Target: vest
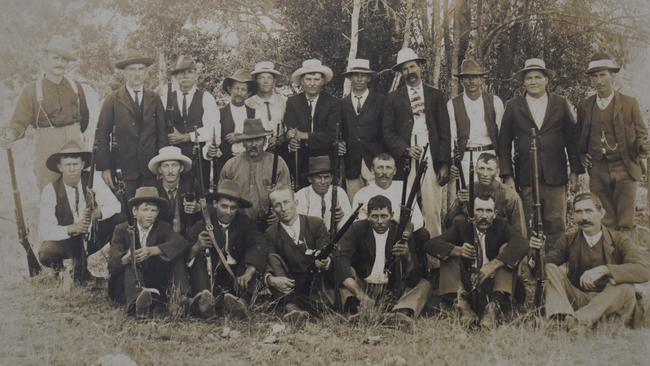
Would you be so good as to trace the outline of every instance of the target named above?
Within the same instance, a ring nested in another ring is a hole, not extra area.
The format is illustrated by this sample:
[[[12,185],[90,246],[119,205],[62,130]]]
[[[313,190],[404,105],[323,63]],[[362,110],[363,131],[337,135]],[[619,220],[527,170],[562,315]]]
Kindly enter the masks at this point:
[[[613,101],[602,111],[595,102],[592,107],[592,125],[589,137],[588,148],[589,154],[596,160],[602,160],[605,158],[610,161],[619,160],[621,157],[617,149],[613,151],[608,147],[616,147],[617,141],[614,130],[614,103]],[[604,133],[607,144],[601,143],[602,133]],[[605,148],[605,154],[603,154],[602,148]]]
[[[72,225],[74,222],[74,218],[67,196],[64,184],[61,176],[57,180],[52,183],[55,193],[56,199],[55,216],[59,225],[63,226]],[[84,171],[81,176],[82,190],[80,193],[86,195],[87,185],[89,178],[89,173]]]
[[[63,80],[67,81],[74,92],[76,96],[76,100],[73,101],[74,107],[79,111],[75,121],[62,121],[63,126],[77,122],[80,122],[80,129],[82,133],[87,129],[89,121],[89,112],[84,91],[80,83],[75,80],[74,81],[64,77]],[[34,124],[35,128],[41,127],[39,122],[48,122],[43,126],[48,126],[52,125],[57,126],[55,116],[48,116],[43,109],[42,104],[44,100],[43,79],[44,76],[40,76],[36,81],[35,86],[35,95],[38,106],[38,112]]]
[[[460,94],[452,99],[452,104],[454,108],[454,113],[456,121],[458,143],[459,151],[464,152],[469,138],[470,128],[470,120],[465,107],[463,99],[464,94]],[[493,95],[489,93],[482,93],[485,121],[489,137],[496,151],[498,144],[497,140],[498,130],[496,123],[496,114],[494,104]]]
[[[173,117],[174,123],[174,127],[181,133],[188,133],[192,134],[194,130],[194,126],[199,127],[203,126],[202,120],[204,111],[202,103],[203,97],[203,91],[197,89],[195,92],[187,111],[187,120],[184,120],[182,116],[182,111],[178,104],[177,91],[173,92],[174,113]],[[190,142],[186,142],[178,145],[184,155],[191,158],[193,155],[193,144]]]

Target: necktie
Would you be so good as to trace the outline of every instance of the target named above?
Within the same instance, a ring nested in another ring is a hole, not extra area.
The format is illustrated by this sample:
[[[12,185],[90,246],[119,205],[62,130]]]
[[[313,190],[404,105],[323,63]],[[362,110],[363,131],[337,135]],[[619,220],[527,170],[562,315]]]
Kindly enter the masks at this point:
[[[168,190],[167,191],[168,197],[172,211],[174,212],[176,207],[176,203],[175,194],[177,189],[170,189]]]
[[[135,98],[135,103],[138,108],[139,110],[140,108],[140,100],[139,95],[140,91],[138,90],[134,90]]]
[[[413,115],[417,117],[418,116],[424,112],[424,104],[422,98],[419,93],[417,89],[413,88],[411,88],[411,94],[410,99]]]
[[[323,220],[326,212],[326,202],[324,198],[325,197],[321,197],[321,217]]]
[[[187,110],[187,92],[185,92],[183,93],[182,110],[182,116],[184,120],[187,120],[188,113]]]
[[[355,96],[355,97],[357,100],[356,112],[358,116],[361,112],[361,108],[362,108],[361,102],[362,96]]]
[[[79,203],[80,199],[78,187],[77,186],[73,186],[73,187],[75,194],[75,211],[78,217],[79,213]]]
[[[268,121],[271,121],[272,119],[272,117],[270,107],[270,102],[268,101],[263,102],[265,103],[267,112]]]
[[[309,114],[309,131],[312,132],[313,132],[313,113],[314,115],[313,106],[313,100],[309,99],[308,98]]]

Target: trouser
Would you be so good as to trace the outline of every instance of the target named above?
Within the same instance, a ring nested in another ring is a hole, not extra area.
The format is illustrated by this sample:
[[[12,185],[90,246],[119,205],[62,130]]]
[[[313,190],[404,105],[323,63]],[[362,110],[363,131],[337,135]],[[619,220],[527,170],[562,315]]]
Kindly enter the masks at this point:
[[[359,176],[355,178],[349,179],[351,178],[346,179],[346,185],[348,196],[351,203],[355,194],[362,188],[374,181],[374,175],[372,171],[366,166],[365,161],[361,158],[361,171]]]
[[[546,244],[549,249],[553,247],[555,243],[565,231],[566,205],[566,188],[564,185],[558,186],[551,186],[540,182],[540,197],[542,212],[542,221],[546,238]],[[521,187],[521,197],[523,202],[525,215],[528,226],[528,232],[531,233],[536,229],[532,227],[533,205],[532,192],[532,187],[528,186],[526,187]]]
[[[636,298],[634,284],[624,284],[614,285],[608,284],[601,292],[586,292],[574,286],[568,278],[566,273],[557,265],[549,263],[546,267],[547,282],[545,289],[545,308],[547,317],[558,314],[574,315],[579,323],[588,326],[593,326],[600,320],[617,315],[624,324],[630,324],[636,305]]]
[[[73,123],[73,124],[61,127],[37,128],[34,137],[34,163],[33,170],[36,177],[39,193],[48,184],[58,179],[60,174],[50,170],[45,166],[46,161],[51,155],[60,151],[64,145],[71,141],[77,141],[79,145],[84,147],[79,123]]]
[[[192,265],[189,269],[191,290],[191,294],[195,295],[204,290],[210,290],[215,298],[225,292],[231,293],[240,297],[249,302],[251,301],[255,289],[259,287],[259,276],[254,275],[246,288],[235,291],[234,281],[220,262],[218,257],[213,257],[209,258],[202,254],[197,254]],[[242,261],[236,265],[231,267],[236,277],[243,275],[247,267]],[[214,268],[212,277],[210,277],[209,271],[209,267]],[[210,260],[210,266],[207,265]]]
[[[605,213],[603,224],[609,228],[629,233],[634,230],[634,222],[636,191],[638,184],[629,174],[622,159],[614,162],[604,161],[593,161],[593,166],[589,170],[590,184],[590,191],[596,195],[602,202]]]
[[[442,188],[438,183],[438,182],[435,170],[430,162],[422,180],[421,189],[422,204],[421,208],[426,230],[427,228],[432,238],[441,234],[441,215],[442,193]],[[412,185],[415,178],[416,170],[416,162],[413,158],[411,161],[411,167],[408,179],[404,184]]]

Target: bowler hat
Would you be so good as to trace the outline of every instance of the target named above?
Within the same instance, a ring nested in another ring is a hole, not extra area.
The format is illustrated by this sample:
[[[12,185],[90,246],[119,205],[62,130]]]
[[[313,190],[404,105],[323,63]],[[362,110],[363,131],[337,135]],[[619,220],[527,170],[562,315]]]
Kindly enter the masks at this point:
[[[159,149],[159,154],[155,156],[149,161],[148,165],[148,169],[154,174],[158,174],[158,167],[162,162],[171,160],[178,161],[184,166],[184,172],[189,171],[192,167],[192,160],[188,157],[182,154],[181,149],[175,146],[166,146]]]
[[[255,94],[257,83],[253,79],[250,73],[242,69],[239,69],[231,76],[224,79],[222,86],[224,92],[230,94],[228,89],[233,85],[235,81],[244,83],[248,84],[249,91],[251,94]]]
[[[177,61],[174,67],[172,68],[171,73],[173,75],[177,74],[186,70],[192,70],[196,69],[196,64],[192,57],[190,56],[185,55],[181,55],[177,60]]]
[[[72,43],[69,39],[59,36],[53,36],[46,45],[43,46],[43,51],[50,52],[54,53],[62,57],[72,61],[77,61],[78,59],[73,50]]]
[[[546,75],[549,79],[554,77],[555,75],[554,71],[547,69],[544,60],[537,58],[526,59],[525,63],[524,68],[516,72],[514,76],[522,81],[527,72],[532,71],[540,71]]]
[[[302,76],[306,74],[315,73],[320,73],[324,76],[325,82],[331,81],[333,77],[333,71],[328,67],[322,64],[321,60],[315,59],[310,59],[303,61],[302,66],[292,73],[291,79],[293,83],[298,84]]]
[[[589,74],[603,70],[609,70],[615,73],[620,71],[620,67],[617,63],[612,56],[604,52],[597,52],[592,56],[587,69],[585,73]]]
[[[468,76],[482,76],[487,74],[487,72],[483,70],[478,62],[472,59],[464,59],[461,64],[460,72],[453,75],[457,77]]]
[[[154,60],[153,58],[148,56],[144,55],[142,51],[132,49],[128,49],[123,58],[114,64],[117,69],[125,69],[128,65],[137,64],[143,64],[147,67],[153,64]]]
[[[369,60],[365,59],[354,59],[350,61],[350,62],[346,70],[343,74],[344,76],[348,76],[355,73],[369,74],[373,75],[377,72],[370,69],[370,64]]]
[[[80,157],[84,162],[84,169],[90,166],[90,162],[92,154],[81,146],[77,141],[71,140],[64,145],[60,151],[49,156],[46,162],[46,167],[50,170],[57,173],[61,173],[57,167],[59,163],[62,156],[69,156]]]
[[[392,68],[393,71],[398,72],[400,71],[402,65],[407,62],[412,61],[422,62],[426,62],[426,59],[419,57],[413,49],[409,48],[402,48],[398,53],[397,58],[397,62]]]
[[[137,188],[137,189],[133,198],[129,199],[128,202],[129,207],[134,207],[138,205],[143,202],[147,202],[156,204],[160,208],[158,209],[163,209],[167,207],[168,203],[167,199],[163,198],[159,196],[157,188],[152,186],[145,186]]]
[[[270,135],[272,133],[264,129],[261,119],[245,119],[243,127],[243,131],[242,135],[239,139],[244,140],[253,139]]]
[[[208,202],[217,200],[220,198],[226,198],[238,202],[240,208],[248,208],[252,207],[252,203],[241,196],[240,188],[237,182],[233,180],[225,179],[220,181],[216,192],[211,192],[206,194],[206,199]]]

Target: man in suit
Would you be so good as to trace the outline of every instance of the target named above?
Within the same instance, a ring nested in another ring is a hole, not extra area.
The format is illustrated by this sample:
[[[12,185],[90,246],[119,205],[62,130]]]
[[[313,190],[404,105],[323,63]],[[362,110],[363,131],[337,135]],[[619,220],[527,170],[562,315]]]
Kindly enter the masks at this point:
[[[164,109],[158,95],[154,92],[144,88],[144,83],[147,73],[147,69],[153,62],[152,58],[143,56],[140,52],[130,51],[124,59],[115,63],[115,67],[123,72],[126,82],[124,86],[119,88],[107,96],[101,110],[98,123],[96,137],[97,148],[96,157],[96,169],[102,172],[102,176],[105,182],[109,187],[114,188],[113,177],[115,169],[121,169],[124,175],[127,197],[133,197],[136,188],[145,185],[154,185],[155,179],[153,175],[147,168],[147,164],[157,153],[160,148],[168,144],[167,129],[165,122]]]
[[[303,323],[313,314],[320,312],[326,307],[334,305],[331,263],[331,256],[321,260],[315,260],[314,255],[329,244],[329,236],[323,221],[317,217],[299,215],[296,208],[297,203],[291,188],[285,185],[276,187],[271,193],[270,197],[273,209],[279,220],[268,228],[265,235],[269,251],[268,263],[269,270],[265,277],[265,281],[273,293],[274,297],[282,299],[281,303],[284,307],[283,320],[295,323]]]
[[[346,143],[347,151],[345,155],[345,171],[346,185],[350,201],[352,200],[357,191],[374,179],[371,169],[373,157],[384,151],[382,135],[382,116],[386,97],[382,94],[368,90],[368,84],[376,73],[370,69],[369,61],[364,59],[355,59],[350,61],[347,71],[343,75],[350,80],[351,93],[341,101],[343,138]]]
[[[168,205],[167,200],[159,197],[155,187],[140,187],[128,202],[135,223],[133,228],[129,228],[129,222],[124,222],[116,227],[111,242],[108,267],[110,273],[109,296],[115,303],[126,304],[126,312],[140,317],[147,316],[153,307],[168,303],[171,289],[176,286],[183,295],[187,289],[186,271],[183,261],[185,253],[191,245],[179,234],[174,232],[171,225],[158,219],[159,212]],[[131,251],[130,230],[134,230],[135,252]],[[133,266],[133,256],[135,261]]]
[[[446,304],[452,304],[459,313],[462,322],[469,324],[478,321],[477,312],[482,313],[480,325],[489,329],[494,328],[502,319],[504,314],[509,310],[514,287],[513,280],[519,261],[527,254],[529,246],[525,239],[504,219],[496,216],[494,197],[486,195],[475,198],[473,219],[463,218],[454,221],[453,226],[441,235],[430,240],[424,246],[425,252],[441,260],[439,287],[439,293]]]
[[[257,230],[254,222],[240,211],[251,206],[251,202],[243,198],[238,184],[231,180],[222,180],[218,187],[218,191],[207,195],[208,202],[215,209],[211,216],[214,237],[218,243],[213,242],[206,228],[205,220],[198,221],[189,231],[188,238],[193,245],[190,252],[189,262],[192,291],[194,298],[190,307],[191,313],[204,317],[209,317],[215,314],[215,302],[218,309],[242,318],[248,317],[248,309],[254,293],[259,286],[260,276],[265,273],[268,253],[262,233]],[[232,273],[232,275],[221,261],[215,246],[220,248]]]
[[[650,269],[647,259],[647,254],[626,235],[609,229],[602,224],[606,214],[599,198],[594,193],[586,192],[576,195],[573,201],[574,209],[574,220],[578,227],[576,232],[562,235],[554,248],[547,252],[546,261],[545,313],[548,318],[552,319],[572,332],[589,329],[597,325],[599,321],[614,317],[623,324],[630,325],[637,301],[634,285],[650,281]],[[534,236],[531,240],[531,248],[542,248],[544,241]]]
[[[539,163],[540,167],[539,177],[544,233],[548,238],[549,244],[554,243],[565,230],[566,198],[566,185],[569,179],[567,175],[567,156],[571,167],[570,181],[572,190],[577,189],[577,174],[581,169],[576,146],[575,120],[566,99],[556,94],[548,93],[546,89],[553,72],[547,68],[542,59],[527,59],[523,68],[514,75],[522,81],[526,89],[526,96],[517,96],[507,102],[499,136],[499,154],[500,174],[506,184],[513,188],[519,187],[528,223],[532,222],[532,184],[530,147],[532,139],[532,129],[536,130]],[[512,158],[513,142],[515,151],[514,172]]]
[[[440,219],[442,196],[442,188],[449,180],[449,167],[451,163],[451,143],[449,117],[445,103],[445,99],[440,91],[424,83],[422,79],[423,65],[426,59],[420,58],[411,48],[405,48],[399,51],[393,71],[401,73],[406,84],[387,96],[383,119],[384,142],[396,161],[402,162],[406,159],[410,160],[410,165],[398,164],[400,170],[397,176],[412,182],[416,172],[416,161],[423,157],[423,147],[429,143],[430,167],[423,178],[421,194],[422,200],[422,209],[427,230],[433,235],[438,235],[442,229]],[[402,170],[403,166],[410,168],[409,174]]]
[[[581,102],[578,109],[578,140],[579,152],[584,169],[589,173],[590,190],[602,201],[605,212],[604,225],[611,229],[633,233],[634,227],[635,202],[637,186],[642,174],[641,162],[650,152],[650,142],[648,142],[646,125],[643,119],[636,99],[614,90],[615,75],[620,68],[610,55],[598,52],[592,59],[586,72],[590,76],[592,87],[598,92]]]
[[[376,302],[388,300],[392,313],[387,316],[388,321],[394,320],[398,323],[409,322],[418,316],[431,295],[432,291],[431,283],[422,278],[423,264],[418,258],[416,237],[420,247],[429,237],[424,229],[424,236],[413,233],[412,226],[403,233],[396,233],[397,224],[393,219],[393,212],[391,201],[384,196],[379,195],[371,198],[368,204],[368,219],[355,222],[340,240],[338,250],[334,259],[334,269],[335,283],[340,286],[343,309],[356,314],[359,303],[366,307],[371,306]],[[397,276],[399,265],[402,269],[401,277]],[[391,296],[396,302],[392,303]]]
[[[160,211],[159,219],[172,225],[174,232],[185,235],[187,231],[198,219],[200,209],[195,198],[192,198],[198,190],[198,183],[190,173],[192,166],[192,160],[182,153],[181,149],[175,146],[167,146],[159,149],[159,154],[152,158],[148,164],[148,169],[157,176],[156,186],[159,196],[167,199],[170,204]],[[189,193],[190,199],[185,199]]]
[[[322,89],[333,77],[333,71],[316,59],[310,59],[303,62],[302,67],[296,70],[292,75],[292,81],[302,87],[303,92],[288,98],[286,107],[285,124],[288,130],[290,156],[287,161],[294,171],[294,179],[298,182],[296,190],[308,185],[308,181],[303,173],[308,170],[308,159],[312,156],[332,155],[333,151],[333,146],[336,136],[336,125],[341,122],[341,109],[339,100]],[[297,166],[299,171],[295,171],[296,163],[295,158],[298,157]]]

